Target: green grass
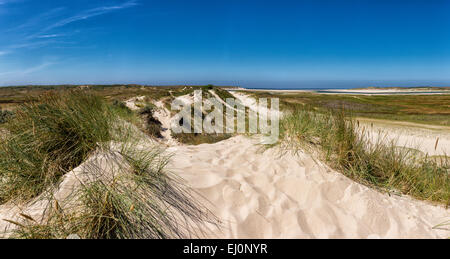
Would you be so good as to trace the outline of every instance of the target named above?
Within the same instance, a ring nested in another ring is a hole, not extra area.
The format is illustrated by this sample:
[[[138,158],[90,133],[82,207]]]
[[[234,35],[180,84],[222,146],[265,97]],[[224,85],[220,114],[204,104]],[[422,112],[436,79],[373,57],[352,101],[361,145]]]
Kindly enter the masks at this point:
[[[112,103],[112,108],[115,112],[117,114],[121,117],[124,118],[129,118],[133,116],[134,114],[132,110],[128,108],[124,102],[118,100],[114,100]]]
[[[374,143],[369,141],[364,132],[360,133],[355,122],[348,113],[343,110],[338,111],[318,112],[315,108],[299,105],[291,108],[286,116],[281,120],[281,133],[283,141],[283,145],[312,151],[319,150],[323,160],[333,168],[353,179],[364,184],[386,190],[395,190],[422,200],[438,202],[447,206],[450,205],[450,160],[446,157],[439,160],[422,156],[417,156],[409,149],[403,149],[396,147],[395,143],[387,143],[381,139]]]
[[[103,99],[85,92],[76,91],[67,93],[53,93],[44,95],[40,102],[32,102],[24,104],[16,110],[15,117],[3,126],[8,133],[0,143],[0,177],[2,181],[0,192],[0,204],[12,199],[27,200],[41,193],[49,186],[55,183],[63,174],[79,165],[101,144],[111,140],[110,130],[112,123],[113,114]]]

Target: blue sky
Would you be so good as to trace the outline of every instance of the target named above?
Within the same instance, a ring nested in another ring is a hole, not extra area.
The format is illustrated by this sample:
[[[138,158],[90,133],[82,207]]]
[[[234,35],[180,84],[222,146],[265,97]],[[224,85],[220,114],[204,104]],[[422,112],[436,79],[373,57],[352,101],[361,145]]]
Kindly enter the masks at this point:
[[[347,87],[374,85],[450,85],[450,1],[383,0],[363,1],[328,1],[312,0],[308,1],[194,0],[163,0],[159,1],[129,0],[124,1],[104,0],[51,1],[43,0],[0,0],[0,85],[47,84],[139,83],[144,84],[229,84],[253,87]]]

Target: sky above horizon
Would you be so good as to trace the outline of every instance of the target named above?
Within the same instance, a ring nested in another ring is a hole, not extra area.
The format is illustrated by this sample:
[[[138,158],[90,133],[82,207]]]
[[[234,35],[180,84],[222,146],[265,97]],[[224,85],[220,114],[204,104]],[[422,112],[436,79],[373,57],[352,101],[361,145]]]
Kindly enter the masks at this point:
[[[336,1],[312,0],[308,1],[196,0],[158,0],[153,1],[135,0],[80,0],[74,1],[0,0],[0,85],[51,84],[110,84],[119,83],[154,84],[199,84],[238,85],[246,87],[296,87],[354,87],[374,85],[387,86],[450,85],[450,1],[427,0],[394,1],[380,0]]]

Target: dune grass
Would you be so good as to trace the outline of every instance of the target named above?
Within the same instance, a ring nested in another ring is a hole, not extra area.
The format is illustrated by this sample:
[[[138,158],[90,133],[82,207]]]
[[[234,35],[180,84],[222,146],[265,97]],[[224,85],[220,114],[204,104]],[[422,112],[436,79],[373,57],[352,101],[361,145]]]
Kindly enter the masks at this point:
[[[111,179],[99,178],[86,184],[67,202],[72,203],[75,198],[81,204],[63,209],[57,204],[53,204],[50,209],[49,219],[43,222],[38,222],[26,215],[26,223],[15,223],[21,226],[13,233],[12,238],[35,239],[47,239],[66,238],[74,235],[83,239],[141,239],[188,238],[201,237],[205,222],[215,223],[214,217],[197,201],[175,177],[164,169],[169,159],[163,155],[156,149],[148,151],[144,150],[137,151],[128,149],[120,152],[131,167],[131,173],[128,167],[120,168],[126,171],[118,173]],[[99,173],[91,171],[92,176]],[[111,157],[117,156],[111,153]]]
[[[123,119],[135,117],[119,104],[112,105],[103,98],[90,91],[73,90],[47,94],[41,97],[39,102],[24,103],[17,111],[16,116],[5,124],[8,133],[0,143],[0,204],[12,201],[23,205],[35,198],[49,199],[45,220],[38,220],[24,214],[21,221],[6,220],[17,226],[11,237],[16,238],[65,238],[74,233],[82,238],[169,238],[196,237],[201,233],[204,224],[212,218],[207,211],[175,177],[165,170],[168,159],[159,148],[135,149],[141,144],[143,134],[134,134],[138,129]],[[99,152],[106,154],[114,154],[106,161],[112,165],[120,164],[120,172],[114,172],[114,179],[107,179],[103,176],[113,172],[98,172],[97,166],[86,170],[93,179],[82,184],[69,199],[76,199],[72,206],[72,200],[56,201],[49,195],[40,195],[55,189],[64,175]],[[111,149],[111,143],[121,143],[119,151]]]
[[[26,200],[36,196],[42,192],[46,187],[55,183],[61,175],[79,165],[94,150],[102,143],[111,140],[110,128],[111,128],[113,114],[104,101],[99,97],[87,93],[74,91],[69,93],[53,93],[44,95],[40,102],[33,102],[24,104],[16,110],[15,117],[3,126],[9,134],[4,138],[0,146],[0,177],[2,181],[0,192],[0,204],[15,198]]]
[[[450,162],[448,157],[442,158],[439,162],[426,156],[415,156],[411,150],[398,148],[393,142],[387,143],[381,139],[374,142],[368,139],[363,129],[358,127],[357,123],[344,110],[336,111],[320,112],[306,106],[299,105],[291,107],[288,113],[281,121],[281,132],[285,144],[294,145],[298,148],[314,150],[319,149],[323,159],[333,168],[351,178],[364,184],[377,187],[386,190],[395,190],[422,200],[438,202],[447,206],[450,205]]]

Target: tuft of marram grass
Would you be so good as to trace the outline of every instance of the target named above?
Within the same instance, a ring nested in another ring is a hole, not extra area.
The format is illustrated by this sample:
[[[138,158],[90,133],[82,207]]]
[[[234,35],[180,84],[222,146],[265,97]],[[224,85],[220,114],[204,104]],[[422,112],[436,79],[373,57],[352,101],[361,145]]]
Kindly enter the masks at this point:
[[[110,130],[114,115],[103,99],[87,92],[77,91],[50,93],[42,96],[39,102],[25,103],[17,109],[14,117],[3,126],[9,134],[0,145],[0,176],[1,180],[0,197],[0,204],[12,199],[27,200],[36,196],[55,183],[64,174],[77,166],[87,158],[90,153],[103,143],[111,140]]]
[[[381,138],[374,142],[370,141],[363,129],[357,127],[353,119],[343,110],[339,111],[321,112],[305,106],[296,106],[291,108],[287,115],[281,121],[281,133],[284,143],[294,144],[296,148],[310,149],[318,147],[325,161],[332,167],[346,175],[364,184],[388,190],[396,190],[419,199],[432,201],[441,203],[445,205],[450,205],[450,162],[447,156],[437,161],[426,156],[418,156],[409,149],[398,148],[394,142],[385,143]]]

